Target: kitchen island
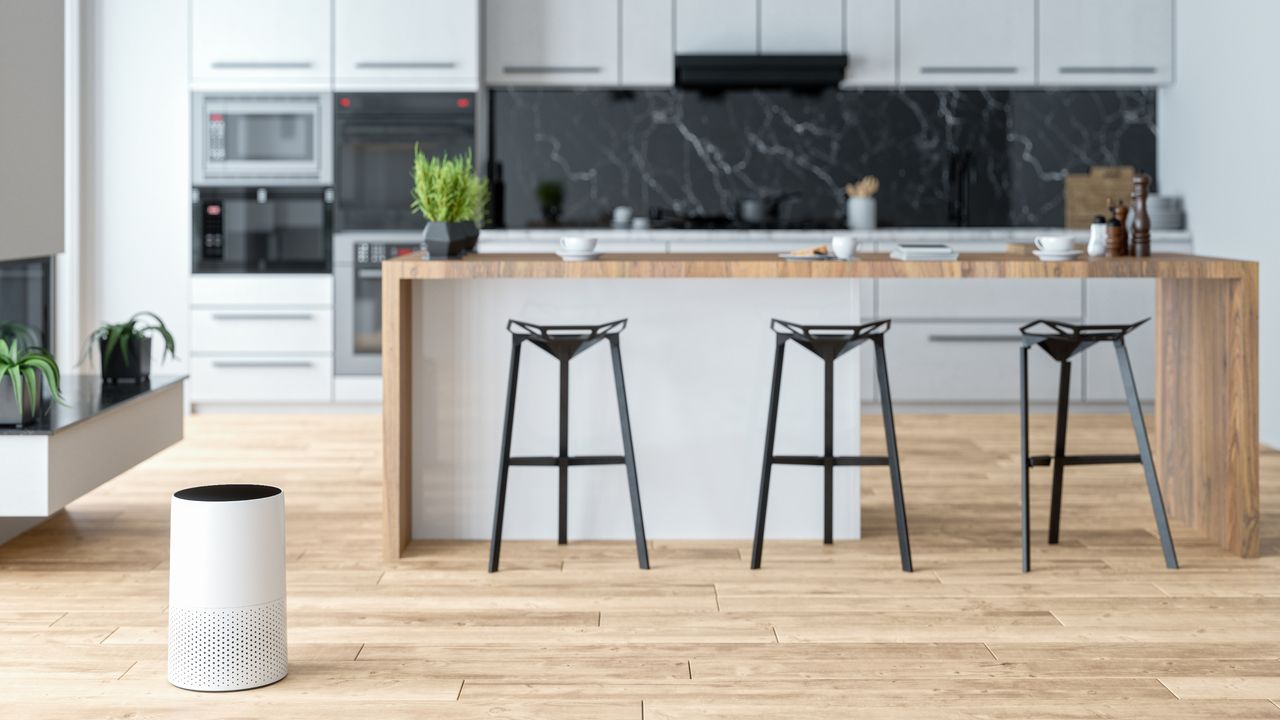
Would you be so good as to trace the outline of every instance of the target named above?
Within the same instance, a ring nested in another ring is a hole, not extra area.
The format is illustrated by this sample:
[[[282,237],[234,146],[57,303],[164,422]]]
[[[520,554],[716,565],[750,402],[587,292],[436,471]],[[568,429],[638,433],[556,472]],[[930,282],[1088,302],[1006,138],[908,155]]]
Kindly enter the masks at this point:
[[[778,283],[790,289],[759,299],[746,309],[763,319],[849,296],[848,307],[832,310],[837,317],[856,317],[856,281],[870,278],[951,279],[1155,278],[1157,287],[1157,348],[1156,413],[1151,433],[1169,516],[1241,557],[1259,554],[1258,448],[1257,267],[1254,263],[1177,254],[1046,263],[1023,253],[963,254],[957,262],[903,263],[878,254],[860,256],[857,262],[794,262],[768,254],[606,254],[594,262],[565,263],[553,255],[477,255],[459,260],[428,261],[413,257],[390,260],[383,264],[384,556],[396,559],[412,537],[431,537],[435,533],[415,531],[415,512],[486,514],[490,509],[468,499],[469,507],[448,506],[457,486],[433,494],[430,504],[415,496],[425,478],[414,476],[442,448],[437,421],[467,423],[471,408],[457,406],[453,374],[441,375],[441,350],[448,353],[454,365],[471,361],[469,342],[438,334],[472,332],[464,323],[447,321],[466,306],[448,299],[465,293],[468,303],[482,303],[488,294],[473,287],[483,283],[498,292],[505,283],[522,282],[521,293],[536,295],[516,307],[564,312],[553,300],[575,283],[601,283],[619,294],[651,292],[658,299],[686,283]],[[453,432],[451,451],[468,463],[466,472],[434,462],[436,477],[454,472],[467,487],[480,483],[489,498],[497,478],[473,472],[472,456],[491,456],[495,468],[499,436],[459,437]],[[689,320],[715,325],[719,311],[741,313],[744,303],[721,304],[715,292],[694,292],[683,298]],[[591,315],[599,307],[581,302],[610,299],[607,291],[574,299],[586,323],[611,319]],[[730,439],[758,465],[760,432]],[[636,427],[642,494],[646,493],[645,439],[638,421]],[[725,371],[759,353],[723,348]],[[795,303],[773,304],[811,285],[824,289]],[[754,494],[758,475],[735,478],[739,493]],[[505,372],[480,380],[499,387],[505,380]],[[443,416],[433,411],[452,402],[454,410]],[[891,336],[888,345],[891,378],[894,361]],[[628,358],[628,336],[623,335],[623,355]],[[645,508],[657,501],[649,489]],[[810,322],[829,318],[789,317]],[[909,507],[910,477],[904,478]],[[547,318],[528,316],[520,319],[538,322]],[[849,523],[856,537],[856,517]],[[731,323],[741,327],[742,314]]]

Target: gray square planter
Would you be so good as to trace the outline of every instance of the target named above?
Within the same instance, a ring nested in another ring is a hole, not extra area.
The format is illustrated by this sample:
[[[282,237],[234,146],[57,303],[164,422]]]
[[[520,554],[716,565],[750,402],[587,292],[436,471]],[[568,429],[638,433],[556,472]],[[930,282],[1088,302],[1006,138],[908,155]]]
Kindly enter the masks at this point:
[[[452,257],[459,257],[475,249],[480,231],[472,221],[451,223],[429,222],[425,225],[422,236],[424,248],[429,259]]]

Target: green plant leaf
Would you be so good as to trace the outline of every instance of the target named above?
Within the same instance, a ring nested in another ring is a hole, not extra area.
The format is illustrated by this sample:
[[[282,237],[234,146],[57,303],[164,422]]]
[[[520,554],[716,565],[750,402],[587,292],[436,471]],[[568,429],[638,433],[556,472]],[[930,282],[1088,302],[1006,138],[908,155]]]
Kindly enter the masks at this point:
[[[486,217],[489,200],[489,190],[487,182],[475,174],[471,152],[451,157],[446,154],[428,159],[415,143],[410,208],[431,222],[453,222],[474,221],[478,227],[483,226]]]

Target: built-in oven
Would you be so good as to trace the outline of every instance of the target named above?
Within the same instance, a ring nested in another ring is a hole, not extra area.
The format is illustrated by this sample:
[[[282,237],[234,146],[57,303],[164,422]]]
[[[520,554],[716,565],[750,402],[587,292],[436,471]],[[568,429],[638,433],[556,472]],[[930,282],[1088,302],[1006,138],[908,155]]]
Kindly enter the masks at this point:
[[[333,189],[326,187],[214,187],[195,187],[192,192],[192,269],[194,273],[329,273],[332,267]]]
[[[471,152],[475,143],[475,97],[467,93],[339,93],[334,98],[335,185],[337,193],[335,217],[337,230],[421,230],[425,220],[410,211],[411,170],[415,145],[429,157],[446,153],[453,156]]]
[[[193,186],[225,185],[305,185],[328,186],[332,184],[332,95],[327,93],[254,94],[236,93],[194,93],[192,114],[192,166]]]
[[[335,346],[335,375],[378,375],[381,367],[381,264],[383,260],[420,251],[421,243],[415,232],[376,231],[372,232],[339,232],[334,234]]]

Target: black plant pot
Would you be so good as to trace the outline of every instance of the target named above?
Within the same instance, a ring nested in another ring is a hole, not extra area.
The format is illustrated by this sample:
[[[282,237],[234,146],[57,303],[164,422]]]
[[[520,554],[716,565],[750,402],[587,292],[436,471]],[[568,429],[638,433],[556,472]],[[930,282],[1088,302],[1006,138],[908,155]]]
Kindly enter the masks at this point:
[[[22,426],[35,420],[42,402],[43,390],[43,372],[36,372],[36,392],[33,397],[24,383],[22,389],[22,408],[18,407],[12,383],[8,376],[0,377],[0,425],[9,426]]]
[[[475,248],[479,235],[478,227],[471,221],[463,222],[429,222],[425,225],[422,236],[424,248],[428,258],[459,257]]]
[[[127,362],[125,358],[124,348],[118,345],[114,349],[109,359],[106,354],[106,339],[99,339],[99,345],[103,381],[109,383],[122,381],[137,382],[149,378],[151,358],[151,339],[147,337],[134,337],[127,341]]]

